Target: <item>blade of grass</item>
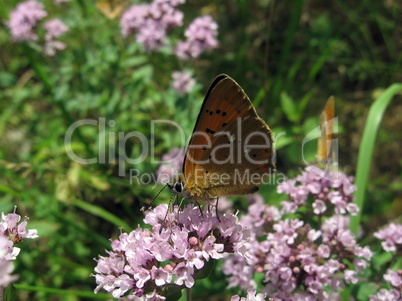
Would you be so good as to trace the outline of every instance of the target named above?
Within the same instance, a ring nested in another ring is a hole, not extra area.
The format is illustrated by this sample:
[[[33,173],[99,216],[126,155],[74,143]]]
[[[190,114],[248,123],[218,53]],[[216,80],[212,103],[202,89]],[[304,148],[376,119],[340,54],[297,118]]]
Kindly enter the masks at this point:
[[[357,190],[355,194],[356,198],[356,203],[360,209],[359,213],[355,216],[351,218],[350,229],[353,233],[357,234],[358,227],[360,223],[364,204],[364,198],[370,170],[373,151],[377,133],[385,110],[393,98],[395,94],[402,90],[402,84],[393,84],[384,91],[375,101],[370,108],[362,139],[360,145],[359,150],[355,183],[357,187]]]
[[[357,215],[351,217],[349,229],[357,236],[358,227],[360,223],[365,199],[365,195],[374,147],[377,134],[383,115],[386,109],[396,93],[402,90],[402,84],[393,84],[384,91],[373,103],[370,108],[359,149],[356,175],[356,179],[355,183],[357,187],[355,194],[356,200],[356,204],[359,206],[360,210]],[[344,288],[342,295],[342,300],[346,301],[350,300],[351,288],[352,287],[348,286]]]
[[[132,228],[125,222],[121,219],[107,211],[97,206],[88,203],[81,200],[75,200],[72,204],[94,215],[100,217],[109,222],[117,226],[118,227],[122,227],[126,231],[131,231]]]

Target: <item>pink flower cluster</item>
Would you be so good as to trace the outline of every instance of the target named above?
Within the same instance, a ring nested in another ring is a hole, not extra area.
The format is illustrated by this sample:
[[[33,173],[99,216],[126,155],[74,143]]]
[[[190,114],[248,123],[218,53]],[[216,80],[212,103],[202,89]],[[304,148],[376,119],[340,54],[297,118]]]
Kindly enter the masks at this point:
[[[34,31],[35,28],[38,22],[46,16],[47,14],[42,3],[40,3],[35,0],[27,0],[29,1],[22,2],[18,4],[15,10],[11,11],[10,15],[10,19],[7,24],[10,30],[12,36],[15,41],[35,41],[39,38]]]
[[[385,280],[390,283],[393,288],[389,290],[383,288],[378,291],[377,294],[373,295],[370,296],[370,301],[398,301],[402,300],[402,270],[396,271],[394,271],[390,269],[389,268],[384,276],[384,280]]]
[[[190,203],[182,212],[176,205],[170,212],[167,205],[161,205],[146,214],[145,223],[152,226],[152,229],[144,229],[138,228],[130,233],[122,233],[117,240],[112,241],[112,251],[108,253],[108,257],[100,257],[95,268],[97,286],[95,293],[102,289],[112,293],[113,297],[118,298],[128,293],[133,297],[143,300],[166,300],[162,293],[168,287],[189,288],[193,286],[198,273],[209,260],[221,258],[227,254],[234,253],[241,257],[247,255],[247,244],[243,238],[243,228],[239,225],[237,217],[233,215],[224,215],[220,217],[220,222],[213,212],[205,210],[201,213],[199,208]]]
[[[218,25],[209,14],[204,16],[194,19],[194,20],[185,31],[185,37],[188,38],[184,41],[179,41],[176,47],[175,52],[178,57],[182,59],[186,59],[195,58],[199,57],[202,52],[216,48],[218,45],[217,34],[218,36]]]
[[[172,87],[180,94],[178,95],[183,95],[190,92],[196,83],[194,79],[189,72],[184,71],[184,72],[175,71],[172,75],[173,79]]]
[[[178,6],[186,0],[155,0],[149,4],[140,4],[132,5],[128,10],[124,12],[121,18],[120,24],[123,36],[127,36],[136,32],[136,41],[143,44],[145,49],[148,51],[156,50],[165,45],[167,32],[170,29],[176,27],[181,26],[183,22],[183,13],[178,10]]]
[[[402,224],[396,224],[392,223],[380,230],[374,233],[375,237],[381,240],[381,244],[383,249],[388,252],[394,252],[394,260],[398,260],[402,251]],[[370,301],[402,301],[402,270],[395,271],[389,268],[386,273],[383,277],[385,281],[389,282],[392,288],[390,290],[382,288],[374,295],[370,295]]]
[[[20,215],[16,214],[14,209],[14,213],[10,213],[6,215],[2,212],[2,217],[0,223],[0,287],[4,287],[18,279],[18,276],[14,275],[11,275],[13,268],[12,260],[15,260],[20,252],[20,248],[14,246],[19,242],[21,242],[24,238],[28,238],[32,239],[38,237],[36,229],[26,230],[27,223],[26,219],[20,223],[21,217]]]
[[[125,38],[132,34],[136,34],[136,41],[142,44],[147,51],[153,51],[159,49],[166,44],[168,30],[183,25],[183,14],[178,8],[179,5],[185,2],[185,0],[154,0],[149,4],[140,4],[132,5],[128,10],[123,13],[120,23],[122,34]],[[218,43],[217,38],[218,30],[218,26],[211,16],[207,15],[194,19],[193,21],[185,31],[186,40],[178,42],[174,51],[177,56],[182,59],[196,58],[203,52],[217,47]]]
[[[59,38],[62,35],[68,31],[68,28],[61,20],[57,19],[52,19],[50,20],[45,22],[44,24],[44,28],[46,32],[45,35],[45,43],[43,49],[45,50],[43,50],[46,55],[51,56],[55,55],[57,51],[63,50],[66,47],[64,43],[55,39]]]
[[[35,0],[28,0],[17,5],[16,9],[10,12],[10,19],[7,24],[14,40],[18,42],[30,42],[37,41],[39,38],[36,32],[40,22],[47,14],[42,3],[40,3]],[[53,56],[56,52],[65,48],[65,43],[55,40],[68,31],[68,27],[59,19],[52,19],[45,22],[43,25],[44,31],[45,29],[44,43],[42,47],[44,55]]]
[[[391,223],[391,224],[384,228],[374,233],[374,236],[382,241],[381,243],[384,250],[389,252],[402,251],[402,224],[397,224]]]
[[[278,193],[284,193],[289,196],[290,200],[282,202],[283,209],[283,213],[293,213],[297,211],[300,206],[311,206],[306,202],[312,199],[312,207],[314,215],[324,215],[329,216],[333,214],[333,208],[336,214],[347,214],[356,215],[359,209],[355,203],[353,194],[357,187],[353,183],[353,178],[341,172],[334,172],[321,170],[315,166],[308,166],[301,174],[294,179],[289,179],[278,186]]]
[[[254,277],[256,273],[263,274],[263,293],[274,300],[280,301],[295,300],[334,300],[339,290],[347,283],[354,283],[358,282],[357,275],[363,272],[372,256],[370,249],[358,245],[352,232],[348,230],[349,216],[340,214],[345,212],[334,207],[335,215],[325,219],[320,215],[313,214],[314,208],[308,205],[307,199],[315,200],[320,199],[330,203],[331,198],[337,196],[343,197],[338,202],[350,203],[351,194],[345,194],[345,189],[351,191],[351,183],[345,182],[348,178],[344,175],[337,175],[330,181],[320,179],[308,168],[295,180],[289,180],[282,184],[279,190],[289,195],[291,202],[284,202],[281,211],[274,207],[265,205],[261,199],[249,207],[248,214],[243,217],[240,222],[243,227],[250,231],[251,257],[241,257],[233,254],[228,258],[223,267],[224,273],[229,276],[229,287],[239,286],[245,290],[258,287]],[[293,214],[301,214],[305,217],[311,216],[311,220],[304,218],[305,222],[297,218]],[[289,212],[293,213],[291,218],[285,216]],[[288,203],[295,203],[295,209]],[[331,193],[332,197],[327,196]]]

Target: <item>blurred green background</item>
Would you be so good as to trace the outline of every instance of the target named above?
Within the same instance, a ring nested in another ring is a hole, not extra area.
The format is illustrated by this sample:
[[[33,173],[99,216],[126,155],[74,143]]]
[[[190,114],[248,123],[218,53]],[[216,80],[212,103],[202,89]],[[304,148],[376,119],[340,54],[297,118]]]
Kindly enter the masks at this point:
[[[169,41],[181,40],[186,26],[197,16],[211,14],[219,26],[219,46],[196,59],[183,62],[166,49],[148,54],[133,38],[122,38],[118,19],[108,19],[98,11],[93,1],[77,0],[57,5],[52,1],[42,1],[50,17],[58,17],[71,28],[62,39],[67,47],[52,57],[45,57],[34,43],[15,43],[5,22],[19,1],[0,0],[0,211],[9,212],[17,205],[19,214],[29,216],[29,228],[38,228],[40,238],[24,242],[16,264],[20,287],[16,292],[17,300],[83,300],[91,297],[96,281],[90,276],[95,265],[94,258],[110,247],[109,237],[117,237],[122,226],[126,232],[142,223],[141,207],[150,202],[162,186],[129,184],[128,172],[132,167],[144,173],[153,173],[159,167],[148,158],[139,164],[125,164],[126,176],[120,177],[117,163],[81,165],[72,161],[66,153],[64,139],[67,129],[76,121],[84,119],[115,121],[115,125],[100,133],[96,126],[82,126],[74,133],[71,149],[82,158],[98,157],[100,147],[118,149],[117,139],[102,139],[112,133],[137,131],[151,139],[151,120],[162,119],[178,122],[190,136],[207,87],[217,74],[226,73],[235,79],[251,98],[261,117],[265,119],[275,133],[287,133],[277,141],[278,170],[290,176],[295,175],[304,165],[301,155],[301,144],[306,134],[319,125],[319,115],[330,95],[336,97],[336,111],[340,126],[338,137],[341,168],[350,175],[355,175],[358,151],[369,108],[376,98],[390,85],[402,81],[402,2],[393,0],[337,1],[272,1],[268,0],[188,1],[179,8],[184,14],[184,25],[169,33]],[[387,109],[376,142],[371,167],[362,222],[363,230],[370,234],[380,226],[402,214],[401,152],[402,112],[401,96],[396,96]],[[195,289],[194,297],[206,300],[224,300],[225,282],[219,271]],[[180,138],[174,128],[165,127],[157,130],[155,141],[155,157],[160,158],[174,147],[180,147]],[[189,94],[180,95],[171,87],[172,73],[177,70],[189,70],[198,83]],[[129,139],[124,151],[134,159],[143,151],[139,139]],[[278,200],[274,187],[265,187],[262,192],[267,202]],[[309,160],[314,161],[316,143],[312,142],[306,149]],[[157,202],[168,203],[169,193],[164,191]],[[52,292],[37,286],[65,290]]]

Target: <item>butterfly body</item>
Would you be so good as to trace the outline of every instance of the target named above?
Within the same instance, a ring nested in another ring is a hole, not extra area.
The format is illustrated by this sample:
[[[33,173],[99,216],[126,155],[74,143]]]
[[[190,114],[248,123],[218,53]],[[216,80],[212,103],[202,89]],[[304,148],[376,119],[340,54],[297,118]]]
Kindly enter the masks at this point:
[[[245,195],[256,192],[266,176],[270,174],[275,167],[273,162],[274,156],[271,131],[265,122],[259,117],[250,100],[240,86],[229,76],[222,74],[217,77],[211,85],[206,95],[197,120],[186,154],[183,166],[183,175],[179,177],[173,185],[169,185],[173,192],[198,200],[208,200],[223,196]]]

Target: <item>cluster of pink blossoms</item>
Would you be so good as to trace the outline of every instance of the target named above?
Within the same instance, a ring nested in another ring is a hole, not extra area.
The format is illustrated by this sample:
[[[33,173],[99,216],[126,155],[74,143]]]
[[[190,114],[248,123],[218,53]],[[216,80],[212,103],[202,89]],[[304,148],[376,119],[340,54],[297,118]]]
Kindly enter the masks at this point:
[[[204,52],[216,48],[218,45],[217,37],[218,33],[218,26],[211,16],[208,15],[196,18],[189,26],[185,32],[186,41],[179,41],[176,47],[175,52],[178,57],[185,60],[198,57]]]
[[[260,198],[250,207],[248,214],[241,219],[240,224],[251,232],[250,249],[251,257],[240,257],[236,255],[232,255],[228,258],[223,267],[224,273],[229,276],[230,287],[239,286],[245,290],[258,287],[254,280],[254,274],[259,273],[264,276],[263,285],[263,293],[274,300],[334,300],[339,290],[347,283],[356,283],[358,274],[363,273],[363,269],[367,267],[372,254],[368,247],[361,247],[356,243],[354,235],[348,228],[349,217],[345,214],[354,212],[358,209],[352,203],[354,187],[347,176],[340,173],[326,174],[324,179],[311,168],[306,168],[302,175],[293,180],[287,180],[278,187],[279,192],[285,192],[291,200],[283,203],[280,211],[275,207],[265,205]],[[307,223],[295,217],[295,214],[312,217]],[[289,212],[293,214],[291,218],[285,216]],[[312,206],[307,205],[311,202]]]
[[[4,287],[18,279],[18,276],[11,274],[13,270],[13,266],[12,261],[16,259],[16,258],[20,252],[20,248],[14,246],[19,242],[21,242],[24,238],[28,238],[32,239],[38,237],[36,229],[26,230],[27,223],[26,219],[20,223],[21,217],[20,215],[16,214],[14,209],[14,213],[10,213],[6,215],[3,212],[0,223],[0,287]]]
[[[335,172],[325,171],[315,166],[308,166],[301,174],[294,179],[290,179],[278,186],[278,192],[287,194],[290,200],[282,202],[283,209],[283,213],[295,213],[301,206],[310,208],[312,207],[314,214],[320,216],[324,215],[328,216],[333,214],[333,208],[336,214],[347,214],[356,215],[359,209],[355,203],[353,194],[357,187],[353,183],[353,178],[341,172]],[[312,205],[306,201],[312,200]]]
[[[165,45],[167,32],[168,30],[183,25],[183,13],[177,9],[179,5],[185,2],[184,0],[155,0],[149,4],[136,4],[131,6],[128,10],[124,12],[121,18],[120,24],[123,36],[127,36],[136,33],[136,38],[137,42],[141,43],[147,51],[156,50]]]
[[[390,252],[402,252],[402,224],[396,224],[392,223],[380,230],[374,233],[374,236],[379,239],[382,240],[381,244],[384,250]]]
[[[151,51],[156,50],[167,44],[167,34],[170,29],[183,25],[183,14],[178,8],[179,4],[184,4],[185,0],[154,0],[149,4],[140,4],[132,5],[128,10],[123,13],[120,23],[122,35],[126,37],[135,33],[137,42],[141,43],[147,51]],[[194,19],[185,32],[186,41],[180,41],[177,45],[175,52],[178,57],[183,59],[196,58],[203,52],[217,47],[218,43],[216,38],[218,26],[211,16],[207,15]]]
[[[47,16],[47,13],[42,3],[40,3],[35,0],[29,0],[24,2],[19,3],[15,9],[10,14],[10,18],[7,24],[14,40],[18,42],[30,42],[37,41],[39,38],[36,32],[37,32],[41,20]],[[44,55],[52,56],[56,54],[56,52],[65,48],[65,45],[62,41],[55,40],[68,31],[68,27],[59,19],[51,19],[42,24],[45,31],[44,43],[42,47]]]
[[[382,288],[376,293],[378,294],[372,295],[370,297],[370,301],[401,301],[402,299],[402,270],[396,271],[394,271],[390,269],[389,268],[383,278],[384,278],[385,281],[389,282],[392,287],[392,289],[388,290],[384,288]]]
[[[167,205],[161,205],[146,214],[144,222],[153,228],[147,229],[138,228],[130,233],[122,233],[118,239],[112,241],[112,251],[108,253],[108,257],[99,257],[95,271],[97,285],[96,292],[102,289],[112,293],[113,297],[118,298],[124,295],[128,294],[136,300],[166,300],[166,294],[169,287],[186,288],[191,288],[194,284],[197,274],[210,259],[219,259],[228,254],[236,254],[241,257],[247,256],[247,249],[248,245],[243,236],[243,229],[240,225],[236,216],[232,214],[220,215],[220,222],[213,211],[204,210],[201,214],[199,207],[190,204],[181,211],[176,205],[170,212]]]
[[[395,252],[394,259],[397,260],[400,255],[402,251],[402,224],[396,224],[392,223],[380,230],[374,233],[374,236],[382,241],[381,243],[384,250],[388,252]],[[375,295],[370,295],[370,301],[398,301],[402,300],[402,270],[395,271],[389,268],[386,273],[383,277],[385,281],[389,283],[393,287],[389,290],[382,287]]]
[[[18,4],[15,10],[10,12],[10,19],[7,24],[10,30],[11,34],[15,41],[21,42],[24,41],[36,41],[38,37],[34,30],[38,22],[48,15],[44,8],[43,4],[38,2],[34,0],[30,0]]]

